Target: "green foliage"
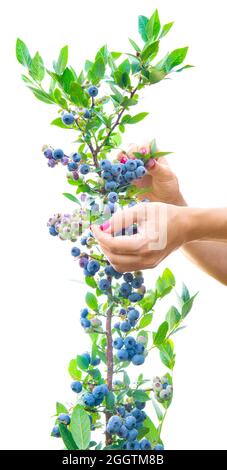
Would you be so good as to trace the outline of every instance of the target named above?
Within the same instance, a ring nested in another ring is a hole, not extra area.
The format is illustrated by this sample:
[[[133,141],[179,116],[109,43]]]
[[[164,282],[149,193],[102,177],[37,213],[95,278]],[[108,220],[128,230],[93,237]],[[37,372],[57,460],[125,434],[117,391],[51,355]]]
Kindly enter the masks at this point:
[[[70,428],[72,436],[76,444],[79,449],[87,449],[89,445],[90,441],[91,432],[90,429],[90,421],[88,415],[84,409],[83,406],[78,404],[74,407],[71,418],[71,423]]]

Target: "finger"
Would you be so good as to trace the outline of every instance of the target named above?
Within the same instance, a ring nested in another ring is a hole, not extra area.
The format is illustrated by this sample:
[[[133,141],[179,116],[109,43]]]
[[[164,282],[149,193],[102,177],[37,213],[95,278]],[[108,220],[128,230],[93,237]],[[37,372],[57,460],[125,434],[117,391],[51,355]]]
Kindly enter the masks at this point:
[[[150,159],[147,164],[146,167],[150,175],[151,175],[155,178],[160,181],[165,181],[169,180],[172,175],[173,175],[172,171],[169,166],[165,163],[163,163],[154,159]]]
[[[139,205],[133,206],[118,210],[109,220],[108,222],[101,227],[106,233],[116,234],[117,233],[122,233],[122,230],[131,226],[134,224],[139,224],[146,216],[147,211],[147,207],[144,203]]]
[[[102,231],[98,226],[92,225],[91,229],[94,235],[97,239],[104,250],[108,250],[109,252],[121,255],[128,254],[132,255],[137,253],[140,248],[141,250],[144,240],[142,234],[138,234],[131,236],[120,236],[114,237],[110,234]]]
[[[121,256],[113,254],[107,249],[101,245],[101,248],[106,257],[110,263],[116,270],[116,271],[124,273],[124,272],[128,272],[136,270],[138,261],[138,257],[131,254],[129,255],[131,256],[122,254]]]
[[[132,143],[130,144],[129,145],[129,146],[127,150],[127,154],[130,159],[135,158],[134,152],[138,152],[139,150],[139,146],[137,144],[133,143]]]

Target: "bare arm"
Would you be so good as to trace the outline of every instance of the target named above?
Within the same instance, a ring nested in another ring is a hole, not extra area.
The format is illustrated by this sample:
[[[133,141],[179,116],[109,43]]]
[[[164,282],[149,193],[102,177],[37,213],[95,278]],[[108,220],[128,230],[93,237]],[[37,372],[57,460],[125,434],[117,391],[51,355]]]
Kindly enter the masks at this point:
[[[190,261],[194,263],[208,274],[213,277],[217,280],[227,286],[227,242],[217,242],[207,241],[203,241],[194,241],[187,243],[182,247],[182,251]]]

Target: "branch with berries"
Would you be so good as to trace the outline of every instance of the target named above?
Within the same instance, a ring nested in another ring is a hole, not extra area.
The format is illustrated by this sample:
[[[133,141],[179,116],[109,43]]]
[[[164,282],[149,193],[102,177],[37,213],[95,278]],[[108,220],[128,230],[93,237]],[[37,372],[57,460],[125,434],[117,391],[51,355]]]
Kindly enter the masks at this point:
[[[68,65],[68,46],[63,47],[52,69],[46,67],[38,51],[32,58],[25,43],[18,38],[16,46],[16,55],[19,62],[27,70],[22,79],[38,100],[58,107],[58,114],[51,124],[70,132],[75,142],[74,132],[78,137],[70,155],[60,148],[54,148],[50,145],[43,146],[43,153],[49,167],[53,168],[59,165],[65,166],[67,180],[72,190],[63,194],[75,206],[70,214],[54,214],[48,221],[49,234],[54,237],[74,243],[80,240],[80,246],[73,245],[71,253],[76,265],[83,270],[85,282],[89,289],[85,297],[86,306],[80,311],[80,323],[91,342],[91,350],[78,355],[70,361],[69,373],[72,378],[71,389],[77,396],[76,403],[69,407],[60,403],[56,404],[56,421],[51,435],[62,439],[67,450],[94,449],[160,450],[164,448],[161,436],[162,427],[173,396],[172,371],[175,364],[175,352],[172,336],[182,328],[182,324],[192,307],[195,296],[191,296],[185,284],[178,298],[178,306],[171,306],[162,321],[155,319],[155,312],[159,302],[175,288],[174,274],[167,268],[158,279],[152,289],[145,287],[143,272],[121,273],[115,270],[104,256],[90,230],[90,225],[97,223],[105,225],[105,220],[125,205],[136,205],[142,192],[133,182],[146,176],[146,164],[149,159],[156,159],[170,152],[158,152],[155,140],[151,141],[150,152],[136,152],[130,159],[122,146],[122,137],[128,127],[142,121],[149,114],[145,111],[135,114],[133,110],[139,101],[141,91],[146,87],[157,83],[191,66],[183,64],[188,48],[184,47],[173,51],[157,60],[160,42],[172,28],[173,23],[161,25],[157,9],[151,17],[140,16],[138,23],[141,45],[129,38],[133,50],[128,53],[111,52],[106,45],[100,48],[93,60],[86,60],[83,70],[77,73],[73,67]],[[163,375],[145,379],[146,366],[137,376],[132,368],[148,365],[149,353],[157,349],[163,367],[167,369]],[[116,235],[134,235],[138,230],[134,224]],[[156,425],[148,416],[152,406],[157,416]],[[105,442],[99,440],[99,429],[104,430]],[[108,93],[102,94],[103,84]]]

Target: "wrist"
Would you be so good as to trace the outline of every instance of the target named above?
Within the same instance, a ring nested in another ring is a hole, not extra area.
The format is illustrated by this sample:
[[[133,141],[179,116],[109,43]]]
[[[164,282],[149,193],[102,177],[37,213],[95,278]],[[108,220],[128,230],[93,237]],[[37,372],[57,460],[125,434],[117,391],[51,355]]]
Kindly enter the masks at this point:
[[[187,206],[187,203],[184,198],[182,194],[179,192],[177,195],[170,203],[177,206]]]

